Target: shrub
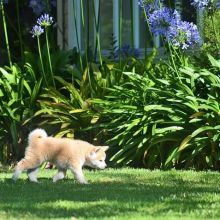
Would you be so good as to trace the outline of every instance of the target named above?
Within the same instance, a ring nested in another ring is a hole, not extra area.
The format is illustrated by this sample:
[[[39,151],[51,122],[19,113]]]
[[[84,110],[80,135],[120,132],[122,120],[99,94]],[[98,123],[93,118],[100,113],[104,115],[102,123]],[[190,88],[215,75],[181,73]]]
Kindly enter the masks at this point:
[[[110,94],[103,100],[99,99],[95,99],[91,101],[94,107],[101,110],[97,113],[100,119],[98,126],[109,129],[109,143],[113,150],[113,156],[110,158],[114,165],[121,165],[143,166],[150,168],[169,168],[173,167],[180,168],[190,168],[194,167],[198,169],[207,168],[217,169],[219,166],[219,143],[220,121],[219,114],[220,110],[219,105],[219,94],[220,80],[219,76],[206,69],[183,67],[179,72],[179,78],[175,78],[175,73],[163,78],[155,78],[155,73],[149,73],[142,76],[133,72],[123,72],[130,79],[120,86],[116,86],[110,90]],[[212,61],[219,65],[219,62],[210,57]]]
[[[26,120],[30,120],[36,110],[37,110],[36,101],[41,88],[41,80],[36,81],[34,73],[30,65],[26,65],[24,70],[21,70],[16,64],[11,67],[0,68],[0,121],[0,160],[4,163],[14,160],[19,159],[23,155],[25,144],[24,145],[26,136],[29,131],[25,125]]]

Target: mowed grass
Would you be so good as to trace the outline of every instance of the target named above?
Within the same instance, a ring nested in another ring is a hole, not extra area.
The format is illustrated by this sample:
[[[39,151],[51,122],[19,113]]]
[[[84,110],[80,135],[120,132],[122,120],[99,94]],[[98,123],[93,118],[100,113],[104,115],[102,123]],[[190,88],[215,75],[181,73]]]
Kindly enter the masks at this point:
[[[85,175],[90,184],[88,185],[80,185],[73,180],[71,173],[68,173],[66,179],[54,184],[51,179],[57,170],[41,170],[38,175],[40,182],[39,184],[30,183],[27,179],[26,174],[22,174],[21,178],[15,184],[11,180],[11,172],[2,171],[0,175],[0,219],[82,219],[132,219],[136,220],[141,219],[204,219],[220,219],[220,174],[216,172],[173,171],[152,171],[141,169],[135,169],[125,168],[123,169],[108,169],[100,171],[93,171],[85,170]]]

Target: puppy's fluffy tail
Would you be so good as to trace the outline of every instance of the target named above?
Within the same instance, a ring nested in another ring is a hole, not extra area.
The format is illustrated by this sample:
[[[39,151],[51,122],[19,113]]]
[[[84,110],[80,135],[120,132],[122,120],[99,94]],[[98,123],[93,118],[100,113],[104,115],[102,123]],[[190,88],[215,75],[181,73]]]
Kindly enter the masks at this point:
[[[44,138],[48,136],[45,130],[43,129],[38,129],[40,128],[36,129],[31,132],[30,133],[28,137],[28,141],[30,145],[31,143],[32,142],[40,138]]]

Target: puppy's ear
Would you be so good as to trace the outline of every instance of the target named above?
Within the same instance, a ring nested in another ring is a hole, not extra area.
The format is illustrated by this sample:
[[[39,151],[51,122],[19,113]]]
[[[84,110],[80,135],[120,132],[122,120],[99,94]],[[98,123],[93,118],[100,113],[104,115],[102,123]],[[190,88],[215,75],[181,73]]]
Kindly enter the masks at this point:
[[[109,148],[109,146],[102,146],[100,147],[103,151],[107,151]]]
[[[91,158],[95,158],[97,150],[96,152],[96,149],[93,149],[89,154],[89,155]]]
[[[95,151],[96,153],[101,150],[106,151],[109,149],[109,146],[98,146],[98,148],[97,146]]]

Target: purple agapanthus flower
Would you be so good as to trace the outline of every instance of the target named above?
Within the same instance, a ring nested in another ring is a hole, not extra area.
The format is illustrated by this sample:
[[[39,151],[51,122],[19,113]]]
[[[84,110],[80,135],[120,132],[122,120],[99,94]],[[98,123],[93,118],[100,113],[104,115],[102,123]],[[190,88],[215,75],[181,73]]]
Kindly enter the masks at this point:
[[[198,9],[204,9],[208,6],[211,1],[209,0],[191,0],[191,5]]]
[[[168,31],[167,33],[166,40],[170,42],[173,46],[180,48],[184,50],[190,47],[192,47],[196,44],[199,44],[201,41],[200,35],[196,25],[192,23],[184,21],[181,21],[177,23],[174,25],[170,26]]]
[[[153,34],[157,36],[158,35],[163,37],[163,38],[174,46],[180,48],[184,50],[195,45],[196,44],[202,42],[196,25],[192,23],[186,22],[181,20],[180,14],[175,10],[166,7],[162,7],[161,0],[159,4],[157,0],[150,3],[149,5],[149,1],[145,0],[139,0],[138,2],[139,6],[145,10],[147,14],[147,22],[149,23],[150,29]],[[201,2],[203,2],[203,6],[205,6],[206,1],[192,1],[195,3],[199,3],[201,7]],[[207,0],[208,2],[212,0]]]
[[[37,19],[37,23],[38,25],[46,27],[49,26],[53,23],[53,17],[49,16],[49,14],[44,14],[39,18]]]
[[[43,32],[44,34],[44,31],[42,27],[38,25],[35,25],[32,29],[31,33],[33,38],[35,37],[39,37]]]
[[[30,0],[29,5],[29,7],[31,7],[33,11],[36,15],[40,15],[44,10],[45,9],[45,5],[44,5],[42,0]]]
[[[165,35],[166,37],[169,27],[175,23],[179,22],[180,18],[180,17],[179,13],[175,10],[173,11],[172,9],[165,7],[163,7],[159,9],[154,11],[153,13],[149,14],[148,20],[152,33],[156,35]]]

